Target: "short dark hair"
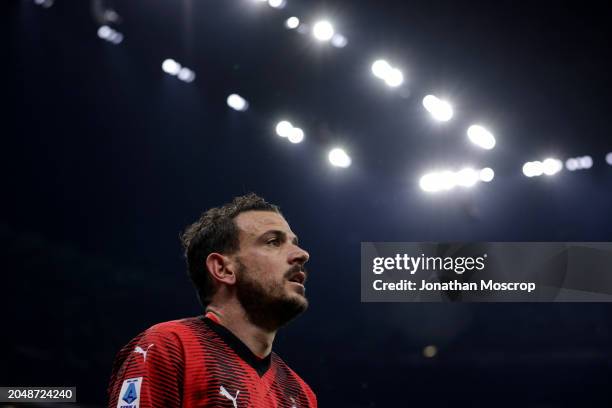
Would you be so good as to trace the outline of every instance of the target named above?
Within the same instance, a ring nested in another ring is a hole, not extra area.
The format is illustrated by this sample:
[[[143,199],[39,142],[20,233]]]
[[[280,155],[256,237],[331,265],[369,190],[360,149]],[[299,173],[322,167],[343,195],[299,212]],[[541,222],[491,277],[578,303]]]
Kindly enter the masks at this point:
[[[202,306],[206,307],[210,302],[212,296],[215,292],[215,287],[206,265],[206,259],[210,253],[216,252],[226,254],[232,254],[239,250],[239,231],[234,221],[235,217],[244,212],[251,211],[266,211],[275,212],[282,215],[278,206],[269,203],[254,193],[250,193],[243,196],[235,197],[232,202],[210,209],[203,213],[197,221],[187,226],[180,236],[186,259],[189,277],[195,287]]]

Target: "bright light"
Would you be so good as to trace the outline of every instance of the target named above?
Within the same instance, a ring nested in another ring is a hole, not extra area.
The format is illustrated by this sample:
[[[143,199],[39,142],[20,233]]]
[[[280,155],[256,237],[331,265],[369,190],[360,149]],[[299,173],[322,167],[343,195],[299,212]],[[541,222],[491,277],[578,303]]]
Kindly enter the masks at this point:
[[[163,71],[171,75],[177,75],[181,69],[181,65],[172,59],[167,59],[163,61],[162,66]]]
[[[289,17],[285,22],[285,26],[290,29],[294,29],[298,27],[300,23],[300,21],[298,17],[292,16],[293,17]]]
[[[493,169],[487,167],[480,170],[479,175],[480,180],[484,182],[488,182],[492,181],[494,177],[494,173]]]
[[[566,159],[565,166],[567,170],[572,171],[587,169],[590,169],[593,165],[593,161],[592,157],[587,155],[588,156],[577,157]]]
[[[474,170],[470,168],[465,168],[456,173],[456,183],[461,186],[468,187],[472,187],[478,182],[479,178],[479,173]]]
[[[114,44],[120,44],[123,40],[123,34],[122,34],[118,32],[114,31],[110,36],[108,40]]]
[[[546,158],[542,163],[542,169],[544,174],[549,175],[553,175],[559,172],[563,167],[563,166],[560,160],[552,158]]]
[[[328,158],[330,162],[333,166],[345,168],[351,166],[351,159],[343,149],[339,148],[333,148],[329,153]]]
[[[533,162],[528,162],[524,164],[522,169],[525,176],[529,177],[533,177],[542,175],[543,173],[543,167],[542,162],[538,161],[531,161]]]
[[[393,68],[385,79],[386,84],[391,87],[397,87],[401,85],[404,81],[404,78],[402,73],[399,69],[395,68]]]
[[[371,69],[372,73],[377,77],[384,80],[386,79],[392,69],[393,69],[389,63],[385,60],[377,60],[372,64]]]
[[[330,22],[323,20],[324,21],[319,21],[314,24],[313,29],[313,34],[316,39],[320,41],[327,41],[331,40],[334,34],[334,29]]]
[[[380,59],[372,63],[371,70],[373,75],[383,80],[388,86],[392,87],[396,87],[401,85],[404,81],[403,73],[399,69],[392,67],[386,60]]]
[[[606,162],[610,165],[612,166],[612,152],[608,152],[610,153],[607,153],[606,158]]]
[[[490,168],[484,168],[480,170],[475,170],[471,168],[464,168],[459,171],[455,172],[448,170],[437,172],[428,173],[422,176],[419,181],[420,188],[424,191],[429,192],[434,192],[447,191],[457,187],[471,188],[480,181],[485,182],[489,182],[493,180],[494,176],[494,171]]]
[[[123,40],[124,36],[121,33],[106,25],[101,25],[97,31],[98,37],[114,44],[120,44]]]
[[[483,127],[479,125],[473,125],[468,128],[467,133],[468,137],[471,142],[484,149],[489,150],[495,146],[496,142],[494,137],[488,130]]]
[[[227,97],[227,102],[228,106],[237,111],[246,111],[248,108],[248,102],[238,94],[232,94]]]
[[[112,33],[112,29],[108,26],[106,25],[102,25],[104,26],[100,26],[97,32],[98,37],[102,39],[106,39],[109,38],[110,34]]]
[[[332,45],[337,48],[343,48],[348,44],[348,40],[343,35],[339,34],[334,34],[334,35],[331,40]]]
[[[296,144],[302,142],[304,138],[304,134],[303,130],[297,127],[293,127],[289,133],[288,138],[290,142]]]
[[[440,173],[439,172],[438,177],[441,189],[444,190],[450,190],[456,186],[458,185],[458,180],[457,173],[455,173],[451,171],[444,171]]]
[[[442,190],[439,182],[439,178],[437,173],[430,173],[421,177],[419,183],[421,189],[427,192],[436,192]]]
[[[186,82],[193,82],[195,79],[195,73],[189,69],[185,67],[182,67],[178,73],[178,78],[183,81]]]
[[[450,104],[445,101],[440,99],[433,95],[428,95],[424,97],[422,103],[425,108],[431,115],[435,119],[439,121],[446,121],[450,120],[453,116],[453,110]]]
[[[275,129],[278,136],[283,137],[288,137],[291,133],[293,126],[289,121],[284,120],[279,122],[278,123]]]
[[[582,169],[589,169],[592,167],[593,163],[593,161],[591,157],[589,156],[582,156],[584,157],[580,157],[578,160]]]
[[[268,0],[268,3],[270,7],[280,9],[284,8],[286,4],[286,1],[284,0]]]
[[[575,158],[571,158],[567,160],[566,161],[566,169],[570,171],[574,171],[579,169],[580,168],[580,164],[578,160]]]

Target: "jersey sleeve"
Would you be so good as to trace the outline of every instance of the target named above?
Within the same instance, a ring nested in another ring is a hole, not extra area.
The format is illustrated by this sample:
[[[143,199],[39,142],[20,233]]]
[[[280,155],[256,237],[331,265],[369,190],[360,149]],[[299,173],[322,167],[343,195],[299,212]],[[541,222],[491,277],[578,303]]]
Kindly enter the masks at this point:
[[[170,330],[154,326],[139,335],[126,345],[118,354],[114,362],[108,390],[109,398],[108,408],[144,408],[165,407],[172,408],[181,406],[182,402],[183,377],[184,373],[184,356],[182,344],[178,335]]]

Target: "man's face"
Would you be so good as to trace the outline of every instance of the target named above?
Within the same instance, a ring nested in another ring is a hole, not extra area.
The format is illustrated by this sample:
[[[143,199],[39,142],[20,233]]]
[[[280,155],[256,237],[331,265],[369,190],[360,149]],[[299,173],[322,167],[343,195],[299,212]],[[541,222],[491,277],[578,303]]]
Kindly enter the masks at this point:
[[[238,299],[246,311],[250,320],[261,327],[273,330],[283,325],[307,308],[308,302],[305,296],[305,287],[306,273],[303,266],[308,260],[309,254],[298,246],[297,238],[284,218],[278,213],[266,211],[250,211],[239,214],[234,220],[239,230],[240,249],[233,257],[237,265],[236,288]]]

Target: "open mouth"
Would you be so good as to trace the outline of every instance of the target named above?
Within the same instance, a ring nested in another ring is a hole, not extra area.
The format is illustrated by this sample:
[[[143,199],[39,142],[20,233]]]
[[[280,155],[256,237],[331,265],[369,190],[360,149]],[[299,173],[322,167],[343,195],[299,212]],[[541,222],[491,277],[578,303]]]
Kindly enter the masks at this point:
[[[297,273],[291,276],[292,277],[288,280],[291,282],[297,283],[301,285],[304,285],[306,278],[306,276],[304,272],[301,271]]]

